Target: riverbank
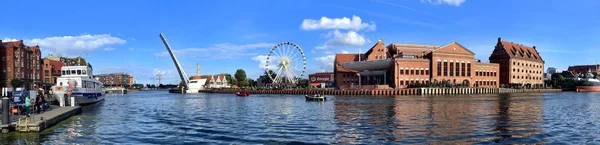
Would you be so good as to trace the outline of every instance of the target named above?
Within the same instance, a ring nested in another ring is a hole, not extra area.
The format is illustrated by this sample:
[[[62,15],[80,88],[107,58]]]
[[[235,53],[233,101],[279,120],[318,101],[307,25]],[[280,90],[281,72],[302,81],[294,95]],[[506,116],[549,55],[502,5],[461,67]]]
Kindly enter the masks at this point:
[[[405,89],[396,89],[374,90],[246,90],[252,94],[294,94],[307,95],[320,93],[326,95],[374,95],[379,96],[402,95],[439,95],[462,94],[483,94],[506,93],[516,93],[539,92],[561,92],[561,89],[518,89],[496,88],[409,88]],[[237,90],[202,90],[199,92],[210,93],[235,93]]]

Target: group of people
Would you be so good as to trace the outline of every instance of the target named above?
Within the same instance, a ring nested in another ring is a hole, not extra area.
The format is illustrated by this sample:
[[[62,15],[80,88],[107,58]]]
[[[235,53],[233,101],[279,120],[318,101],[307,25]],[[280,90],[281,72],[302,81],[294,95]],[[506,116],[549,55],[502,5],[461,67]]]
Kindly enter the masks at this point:
[[[49,105],[47,103],[45,98],[44,98],[42,93],[38,92],[36,96],[35,95],[35,100],[31,99],[30,100],[30,96],[26,96],[25,100],[25,104],[24,108],[28,117],[29,117],[32,112],[32,110],[37,114],[42,113],[48,109],[49,107]],[[33,103],[33,107],[32,105]]]

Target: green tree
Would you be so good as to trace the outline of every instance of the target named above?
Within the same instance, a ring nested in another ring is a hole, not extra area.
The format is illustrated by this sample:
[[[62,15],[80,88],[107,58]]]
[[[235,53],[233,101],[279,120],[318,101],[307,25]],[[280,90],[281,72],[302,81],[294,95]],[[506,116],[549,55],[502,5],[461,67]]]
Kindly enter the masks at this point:
[[[305,87],[303,88],[308,87],[309,82],[308,79],[300,79],[298,82],[298,86],[301,87]]]
[[[562,74],[556,73],[551,75],[551,79],[554,85],[555,86],[559,85],[563,85],[563,82],[567,79],[561,75]]]
[[[271,70],[267,71],[269,72],[265,71],[263,75],[259,76],[258,80],[262,81],[261,82],[261,83],[266,84],[272,83],[272,80],[269,78],[268,73],[271,74],[271,75],[274,79],[276,76],[276,74]]]
[[[242,69],[237,69],[236,73],[234,75],[235,79],[238,81],[238,86],[248,86],[248,83],[246,79],[246,72]]]
[[[245,79],[247,80],[248,86],[252,87],[255,86],[256,86],[256,81],[250,78]]]
[[[22,80],[15,78],[16,79],[12,79],[10,83],[13,88],[17,88],[22,87],[24,82]]]

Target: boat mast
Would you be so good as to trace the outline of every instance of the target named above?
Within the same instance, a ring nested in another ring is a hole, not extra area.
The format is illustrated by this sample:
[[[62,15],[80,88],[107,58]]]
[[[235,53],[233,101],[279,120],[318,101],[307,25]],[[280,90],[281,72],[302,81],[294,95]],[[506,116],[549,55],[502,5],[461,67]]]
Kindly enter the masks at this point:
[[[175,54],[172,51],[170,47],[167,42],[162,33],[160,33],[160,37],[168,51],[177,69],[181,79],[183,83],[183,89],[185,90],[181,92],[184,93],[186,92],[184,91],[188,89],[189,78],[182,68],[177,59],[176,58]]]

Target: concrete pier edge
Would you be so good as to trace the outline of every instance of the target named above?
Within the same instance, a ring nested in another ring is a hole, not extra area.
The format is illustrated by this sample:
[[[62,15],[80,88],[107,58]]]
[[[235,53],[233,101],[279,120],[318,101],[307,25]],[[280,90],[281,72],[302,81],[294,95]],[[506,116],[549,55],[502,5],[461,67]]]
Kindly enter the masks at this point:
[[[365,95],[384,96],[407,95],[445,95],[476,94],[488,94],[511,93],[519,93],[542,92],[561,92],[561,89],[519,89],[497,88],[408,88],[406,89],[391,89],[369,90],[246,90],[251,94],[295,94],[308,95],[312,94],[321,93],[325,95]],[[206,93],[234,93],[238,90],[202,90],[199,92]]]

